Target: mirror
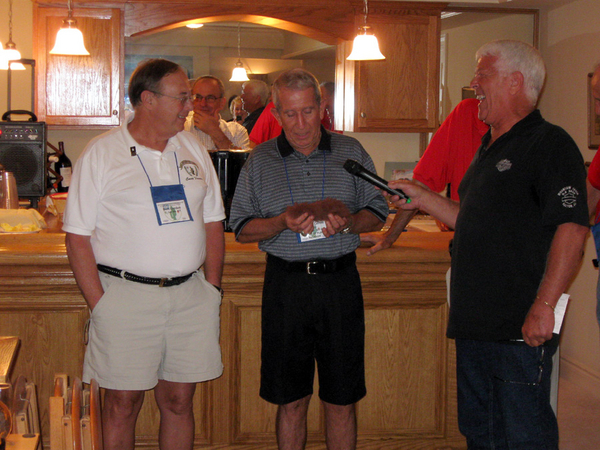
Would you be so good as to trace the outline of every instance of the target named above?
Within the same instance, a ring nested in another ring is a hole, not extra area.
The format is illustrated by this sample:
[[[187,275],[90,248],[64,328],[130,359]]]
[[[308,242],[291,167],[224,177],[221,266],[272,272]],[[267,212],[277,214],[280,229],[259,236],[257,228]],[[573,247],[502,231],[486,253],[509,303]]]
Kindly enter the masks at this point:
[[[127,91],[128,79],[139,62],[150,57],[163,57],[182,65],[186,70],[190,79],[209,74],[220,78],[225,84],[226,98],[240,94],[241,83],[228,81],[238,59],[238,22],[212,22],[204,24],[201,28],[191,29],[184,26],[141,36],[125,37],[125,92]],[[281,71],[296,67],[303,67],[312,72],[319,81],[335,81],[335,47],[301,35],[280,29],[247,22],[240,22],[240,46],[239,57],[250,77],[260,79],[270,85]],[[230,118],[229,111],[223,110],[221,114],[226,121]]]

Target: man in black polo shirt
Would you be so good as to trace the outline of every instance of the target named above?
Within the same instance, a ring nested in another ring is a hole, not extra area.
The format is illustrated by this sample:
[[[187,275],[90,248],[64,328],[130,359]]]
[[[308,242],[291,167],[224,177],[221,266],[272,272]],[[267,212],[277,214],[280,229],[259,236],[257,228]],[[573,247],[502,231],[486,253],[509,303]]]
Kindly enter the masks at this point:
[[[545,78],[545,67],[539,52],[527,44],[516,41],[494,41],[483,46],[477,53],[477,68],[471,84],[479,100],[479,118],[491,126],[459,188],[460,204],[416,185],[400,181],[389,184],[404,190],[412,199],[410,205],[399,199],[392,199],[403,209],[420,208],[456,228],[453,249],[448,337],[456,339],[459,427],[472,449],[512,449],[543,450],[558,449],[558,429],[556,419],[550,405],[550,378],[557,339],[552,337],[555,321],[554,310],[558,300],[577,270],[588,228],[584,163],[577,146],[564,130],[545,121],[535,106]]]
[[[360,280],[354,251],[360,244],[358,233],[380,229],[389,213],[385,199],[372,185],[349,174],[342,166],[347,159],[355,159],[374,172],[374,163],[356,139],[327,131],[320,125],[324,110],[317,81],[312,74],[302,69],[293,69],[280,75],[273,85],[274,115],[284,130],[281,135],[256,147],[240,173],[231,210],[231,224],[239,242],[259,242],[259,248],[268,254],[262,303],[262,337],[261,398],[278,405],[276,429],[279,449],[303,449],[305,445],[307,412],[312,392],[315,360],[318,365],[320,396],[324,406],[328,449],[356,449],[356,421],[354,404],[366,394],[364,367],[364,314]]]

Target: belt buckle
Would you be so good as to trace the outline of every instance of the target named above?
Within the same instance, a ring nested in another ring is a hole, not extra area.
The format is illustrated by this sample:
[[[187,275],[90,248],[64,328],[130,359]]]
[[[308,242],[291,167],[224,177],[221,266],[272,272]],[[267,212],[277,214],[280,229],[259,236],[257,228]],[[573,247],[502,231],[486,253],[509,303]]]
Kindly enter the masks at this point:
[[[319,273],[317,272],[313,272],[312,269],[314,267],[318,267],[319,261],[310,261],[306,263],[306,270],[307,274],[311,275],[315,275]]]

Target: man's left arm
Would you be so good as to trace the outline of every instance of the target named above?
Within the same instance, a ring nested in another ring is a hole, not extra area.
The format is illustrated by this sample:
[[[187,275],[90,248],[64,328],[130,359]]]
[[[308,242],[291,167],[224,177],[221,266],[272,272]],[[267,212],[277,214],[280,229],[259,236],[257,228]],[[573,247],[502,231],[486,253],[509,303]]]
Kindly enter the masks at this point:
[[[547,261],[546,270],[538,291],[536,298],[527,315],[522,330],[523,339],[529,345],[535,347],[552,338],[552,334],[554,327],[554,308],[560,296],[564,293],[573,277],[577,271],[582,258],[585,239],[589,228],[572,222],[559,225],[553,239]]]
[[[222,221],[210,222],[205,224],[206,234],[206,256],[204,264],[204,269],[206,280],[217,287],[221,287],[225,250],[224,231]]]
[[[380,219],[372,212],[366,209],[363,209],[358,211],[358,212],[347,217],[343,217],[335,214],[328,214],[328,218],[326,221],[327,226],[323,231],[324,235],[328,237],[347,229],[349,233],[358,234],[367,232],[378,231],[383,227],[384,222]]]

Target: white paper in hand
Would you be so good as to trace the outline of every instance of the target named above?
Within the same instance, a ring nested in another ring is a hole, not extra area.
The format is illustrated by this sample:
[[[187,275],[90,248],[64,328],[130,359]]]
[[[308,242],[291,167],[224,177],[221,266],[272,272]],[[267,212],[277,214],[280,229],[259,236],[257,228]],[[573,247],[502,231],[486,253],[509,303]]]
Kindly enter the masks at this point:
[[[554,328],[553,333],[560,334],[560,332],[566,311],[567,306],[570,295],[566,293],[562,294],[557,303],[554,310],[555,318],[555,324]]]

